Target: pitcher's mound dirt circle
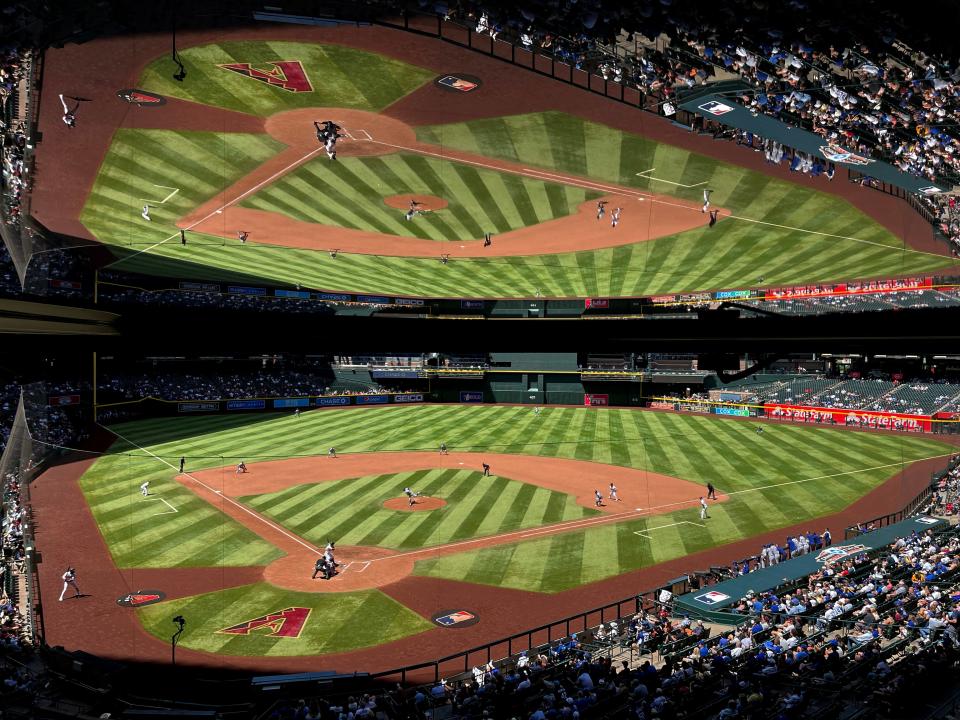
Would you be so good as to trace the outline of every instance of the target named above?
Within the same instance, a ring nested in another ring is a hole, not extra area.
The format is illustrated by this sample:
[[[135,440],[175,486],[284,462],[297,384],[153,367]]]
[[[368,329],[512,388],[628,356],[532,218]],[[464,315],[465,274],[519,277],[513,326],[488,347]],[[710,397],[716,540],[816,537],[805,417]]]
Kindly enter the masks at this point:
[[[384,508],[390,510],[413,512],[429,511],[438,509],[447,505],[446,501],[439,498],[431,497],[420,497],[416,499],[416,503],[411,506],[405,496],[400,498],[391,498],[383,503]]]
[[[384,202],[388,207],[405,210],[409,210],[411,206],[411,201],[415,201],[419,204],[414,208],[423,211],[434,211],[446,208],[449,203],[444,199],[436,196],[428,195],[401,194],[385,197]]]

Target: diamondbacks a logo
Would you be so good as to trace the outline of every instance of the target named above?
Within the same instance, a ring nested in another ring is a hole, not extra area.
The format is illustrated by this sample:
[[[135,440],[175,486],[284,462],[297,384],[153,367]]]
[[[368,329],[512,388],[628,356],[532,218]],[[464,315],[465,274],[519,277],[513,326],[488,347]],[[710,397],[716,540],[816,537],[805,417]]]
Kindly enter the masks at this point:
[[[832,144],[818,147],[826,159],[833,162],[853,164],[858,165],[866,165],[875,161],[873,159],[857,155],[844,149],[838,145]]]
[[[281,89],[296,93],[313,91],[312,85],[300,61],[277,61],[264,63],[267,69],[259,69],[254,67],[249,63],[231,63],[218,65],[218,67],[243,75]]]
[[[252,631],[269,628],[270,632],[263,635],[267,637],[298,638],[311,612],[310,608],[292,607],[258,617],[218,631],[217,633],[241,635],[249,635]]]
[[[117,604],[123,607],[141,607],[163,601],[167,597],[164,592],[157,590],[140,590],[118,598]]]
[[[817,562],[828,564],[832,563],[842,558],[857,554],[868,550],[867,546],[860,544],[849,545],[833,546],[821,551],[816,558]]]
[[[135,89],[123,89],[116,92],[118,98],[131,104],[135,104],[141,107],[158,107],[166,104],[166,99],[159,95],[146,91]]]

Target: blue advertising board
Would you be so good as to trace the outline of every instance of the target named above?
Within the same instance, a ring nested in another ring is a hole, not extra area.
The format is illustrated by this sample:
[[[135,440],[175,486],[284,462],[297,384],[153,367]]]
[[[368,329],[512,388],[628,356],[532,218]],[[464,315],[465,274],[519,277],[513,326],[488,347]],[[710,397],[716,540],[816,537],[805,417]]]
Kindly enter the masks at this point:
[[[387,404],[389,401],[389,396],[385,395],[357,395],[356,398],[356,404],[360,405],[379,404]]]
[[[320,293],[316,293],[316,299],[347,302],[351,301],[352,296],[348,294]]]
[[[483,403],[484,399],[483,391],[460,391],[460,402],[464,403],[477,402]]]
[[[733,407],[713,406],[713,413],[718,415],[737,416],[749,417],[749,409],[745,407]]]
[[[720,299],[749,298],[752,294],[750,290],[726,290],[722,291],[718,291],[714,293],[714,299]]]
[[[485,305],[484,301],[480,300],[461,300],[461,309],[483,309]]]
[[[317,397],[314,403],[318,406],[347,406],[351,404],[351,397],[347,396],[333,396],[329,397]]]
[[[310,405],[310,397],[303,397],[301,398],[287,398],[275,399],[273,402],[273,407],[277,408],[302,407],[306,407]]]
[[[251,400],[231,400],[226,402],[226,410],[240,410],[265,409],[265,400],[261,399],[258,400],[255,399]]]
[[[311,297],[310,292],[297,290],[275,289],[273,294],[277,297],[308,299]]]
[[[423,402],[425,397],[421,394],[398,394],[393,396],[395,403],[408,403]]]
[[[187,281],[181,281],[179,284],[180,289],[187,290],[194,290],[208,292],[220,292],[220,284]]]
[[[358,302],[372,303],[379,304],[391,304],[391,299],[383,296],[357,295],[355,300]]]
[[[394,303],[398,305],[411,306],[423,306],[425,303],[423,299],[407,298],[394,298]]]
[[[266,288],[251,287],[243,286],[231,286],[228,286],[228,293],[261,296],[268,294]]]

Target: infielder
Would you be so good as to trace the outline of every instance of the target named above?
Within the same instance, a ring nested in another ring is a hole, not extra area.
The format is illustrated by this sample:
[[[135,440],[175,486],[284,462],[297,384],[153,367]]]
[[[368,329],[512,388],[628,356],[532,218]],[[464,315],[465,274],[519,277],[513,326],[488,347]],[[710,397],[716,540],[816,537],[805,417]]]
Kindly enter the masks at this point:
[[[149,489],[149,481],[146,481],[140,485],[140,492],[143,497],[147,497],[149,494],[148,487]]]
[[[441,455],[447,455],[448,453],[447,447],[445,443],[446,442],[441,442],[439,450]]]
[[[332,458],[336,458],[337,457],[335,447],[330,447],[328,453],[328,457]]]
[[[63,588],[58,601],[63,601],[66,592],[68,587],[72,587],[75,591],[75,598],[81,596],[81,592],[76,581],[76,573],[74,568],[68,567],[62,576],[63,583]]]
[[[618,496],[618,490],[615,484],[611,482],[609,486],[609,500],[620,502],[622,500]]]
[[[236,474],[246,473],[248,472],[247,467],[243,461],[241,460],[238,464],[236,470]]]
[[[600,508],[603,504],[602,499],[603,501],[602,495],[598,489],[595,489],[595,506]]]
[[[709,199],[710,195],[713,191],[706,188],[703,192],[703,204],[701,212],[706,213],[710,205],[710,201]]]
[[[605,213],[605,206],[608,201],[600,200],[597,204],[597,218],[598,222],[604,215]]]
[[[707,511],[708,508],[706,500],[701,496],[699,500],[701,508],[700,511],[700,518],[701,520],[709,518]]]
[[[611,217],[611,227],[616,229],[620,219],[621,209],[622,208],[618,207],[613,210]]]

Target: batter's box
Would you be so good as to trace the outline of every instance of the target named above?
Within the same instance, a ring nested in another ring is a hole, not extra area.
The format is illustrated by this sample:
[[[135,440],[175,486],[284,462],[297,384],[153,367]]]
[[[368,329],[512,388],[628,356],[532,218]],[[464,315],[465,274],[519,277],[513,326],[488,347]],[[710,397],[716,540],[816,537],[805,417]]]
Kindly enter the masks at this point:
[[[351,139],[358,141],[372,141],[373,139],[371,134],[367,131],[363,129],[355,129],[351,131]]]

